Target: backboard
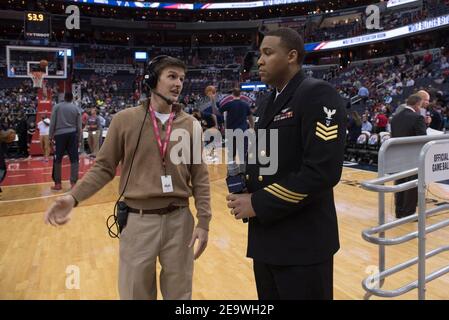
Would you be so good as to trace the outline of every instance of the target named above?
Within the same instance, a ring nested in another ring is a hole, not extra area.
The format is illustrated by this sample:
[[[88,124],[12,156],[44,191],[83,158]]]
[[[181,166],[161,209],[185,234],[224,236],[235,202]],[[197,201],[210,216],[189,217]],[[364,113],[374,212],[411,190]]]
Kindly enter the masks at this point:
[[[67,63],[73,51],[67,48],[44,47],[24,46],[6,46],[7,76],[13,78],[29,78],[31,72],[36,70],[39,66],[39,62],[42,60],[48,60],[48,66],[46,67],[45,76],[46,79],[67,79]]]

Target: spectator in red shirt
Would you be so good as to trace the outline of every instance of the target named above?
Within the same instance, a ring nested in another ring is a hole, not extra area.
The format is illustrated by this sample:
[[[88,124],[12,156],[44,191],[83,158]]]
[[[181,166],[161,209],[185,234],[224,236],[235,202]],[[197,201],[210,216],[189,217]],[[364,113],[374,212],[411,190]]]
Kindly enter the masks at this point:
[[[423,57],[424,67],[426,67],[432,63],[432,55],[428,50],[425,55]]]
[[[382,132],[386,131],[386,128],[388,123],[388,119],[386,115],[382,112],[381,112],[377,114],[375,118],[376,131],[375,131],[378,135],[381,131]]]
[[[82,127],[83,131],[85,127],[86,126],[89,115],[88,114],[86,111],[83,111],[82,116]]]

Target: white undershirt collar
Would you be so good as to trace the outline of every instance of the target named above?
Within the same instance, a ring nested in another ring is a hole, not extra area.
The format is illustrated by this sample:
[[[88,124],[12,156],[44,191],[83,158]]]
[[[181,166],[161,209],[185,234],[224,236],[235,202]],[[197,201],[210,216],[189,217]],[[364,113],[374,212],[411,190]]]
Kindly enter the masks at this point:
[[[278,91],[276,88],[276,95],[275,100],[276,100],[278,96],[282,93],[288,84],[289,82],[280,90],[282,91]]]
[[[155,112],[156,117],[160,120],[162,124],[166,124],[164,123],[169,119],[170,115],[170,113],[166,114],[164,113],[160,113],[156,111]]]
[[[408,109],[414,112],[416,112],[412,107],[408,106],[406,106],[405,109]]]

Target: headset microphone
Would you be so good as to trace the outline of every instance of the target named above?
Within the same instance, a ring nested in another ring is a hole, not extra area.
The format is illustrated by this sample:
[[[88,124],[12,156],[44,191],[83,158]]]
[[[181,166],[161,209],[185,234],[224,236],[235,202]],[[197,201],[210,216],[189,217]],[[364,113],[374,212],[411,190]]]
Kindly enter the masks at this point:
[[[174,102],[173,100],[162,95],[156,91],[154,90],[150,91],[155,94],[165,101],[168,105],[172,105]]]

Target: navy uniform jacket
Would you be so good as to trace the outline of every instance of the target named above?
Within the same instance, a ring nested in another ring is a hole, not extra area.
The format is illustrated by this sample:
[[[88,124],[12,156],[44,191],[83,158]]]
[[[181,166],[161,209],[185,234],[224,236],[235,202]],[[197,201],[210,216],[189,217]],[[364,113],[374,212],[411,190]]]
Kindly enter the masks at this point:
[[[290,81],[279,96],[275,99],[276,92],[271,93],[261,103],[256,112],[256,126],[257,144],[252,144],[248,152],[248,162],[246,168],[246,179],[248,192],[252,194],[251,202],[257,216],[249,219],[248,250],[247,255],[257,261],[277,265],[307,265],[327,261],[339,248],[338,227],[333,192],[333,188],[340,180],[342,169],[346,129],[346,112],[344,102],[335,89],[328,82],[306,77],[303,71],[299,71]],[[260,157],[269,156],[271,152],[276,152],[275,147],[270,148],[269,129],[278,129],[278,168],[276,173],[269,175],[260,174],[260,168],[270,166],[260,163]],[[260,129],[267,129],[265,136],[258,136],[264,131]],[[261,144],[262,138],[266,147]]]

